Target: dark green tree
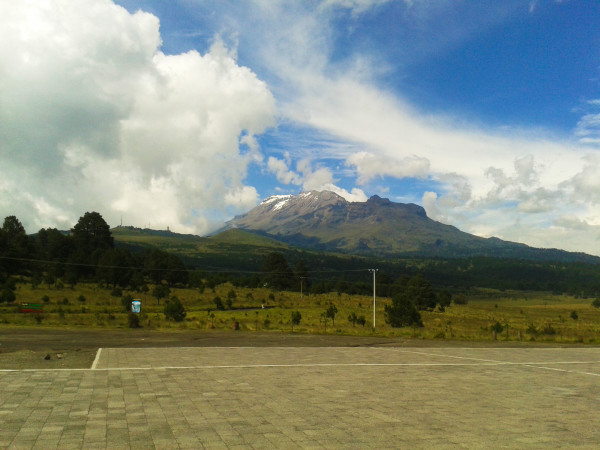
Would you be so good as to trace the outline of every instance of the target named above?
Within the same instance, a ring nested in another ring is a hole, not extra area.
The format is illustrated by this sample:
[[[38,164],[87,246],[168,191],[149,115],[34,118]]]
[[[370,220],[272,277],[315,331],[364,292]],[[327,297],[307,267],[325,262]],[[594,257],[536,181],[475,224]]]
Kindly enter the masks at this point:
[[[269,253],[263,262],[262,271],[264,273],[263,280],[268,286],[278,290],[284,290],[292,288],[294,281],[294,275],[282,253]]]
[[[159,284],[154,287],[152,291],[152,296],[156,298],[157,300],[157,304],[160,304],[160,299],[167,297],[170,293],[170,289],[169,287],[165,285]]]
[[[213,298],[213,303],[214,303],[217,310],[224,310],[225,308],[222,299],[218,296],[217,296]]]
[[[165,304],[163,311],[166,318],[171,319],[177,322],[180,322],[184,320],[186,316],[186,312],[184,307],[178,297],[174,296]]]
[[[12,303],[16,300],[16,296],[13,290],[10,289],[6,287],[5,287],[1,289],[0,290],[0,303]]]
[[[105,250],[113,248],[114,242],[108,225],[99,213],[95,212],[86,212],[79,220],[77,224],[71,229],[71,238],[75,249],[70,253],[68,262],[71,270],[75,271],[77,278],[90,277],[95,274],[95,267],[100,257]]]
[[[408,297],[411,300],[418,310],[432,310],[436,307],[437,299],[435,293],[434,293],[430,284],[422,274],[418,274],[409,281],[406,288],[405,293]]]
[[[135,271],[133,258],[129,252],[123,249],[108,249],[102,253],[98,261],[96,272],[98,278],[114,288],[115,286],[125,287],[129,285]]]
[[[26,234],[25,230],[23,226],[16,216],[7,216],[4,220],[2,228],[3,233],[5,233],[6,237],[10,240],[14,240]]]
[[[390,296],[393,297],[394,295],[403,293],[406,289],[410,280],[410,278],[408,275],[404,274],[396,279],[392,284],[390,287],[389,292]]]
[[[98,212],[86,212],[79,220],[75,226],[71,230],[71,234],[74,240],[77,250],[90,254],[99,249],[102,250],[113,248],[114,242],[109,226]]]
[[[422,327],[423,325],[420,313],[415,306],[406,292],[404,293],[395,295],[392,299],[392,305],[385,305],[385,309],[384,311],[386,323],[393,327],[399,328],[402,327],[411,326]]]
[[[348,321],[350,322],[355,326],[358,320],[358,318],[355,312],[352,312],[348,317]]]
[[[331,319],[332,321],[332,326],[335,326],[335,317],[338,311],[337,307],[331,303],[330,303],[326,311],[326,317]]]
[[[37,254],[39,260],[48,261],[40,268],[45,272],[59,278],[64,277],[66,270],[65,264],[69,259],[70,255],[74,252],[74,244],[73,239],[62,232],[54,228],[45,229],[43,228],[39,230],[36,238]]]
[[[189,280],[188,273],[181,259],[177,256],[161,250],[156,249],[146,255],[144,262],[144,266],[148,276],[156,285],[164,281],[171,286],[178,284],[187,284]]]
[[[0,238],[0,254],[3,258],[0,261],[0,271],[9,274],[18,274],[30,268],[30,264],[24,260],[31,258],[33,252],[33,248],[24,228],[20,221],[14,216],[9,216],[4,219],[1,231]]]
[[[350,284],[342,277],[336,282],[335,289],[338,293],[339,294],[349,292],[350,288]]]
[[[439,292],[437,296],[437,301],[441,312],[444,312],[446,308],[450,306],[452,301],[452,296],[448,290],[444,290],[440,292]]]

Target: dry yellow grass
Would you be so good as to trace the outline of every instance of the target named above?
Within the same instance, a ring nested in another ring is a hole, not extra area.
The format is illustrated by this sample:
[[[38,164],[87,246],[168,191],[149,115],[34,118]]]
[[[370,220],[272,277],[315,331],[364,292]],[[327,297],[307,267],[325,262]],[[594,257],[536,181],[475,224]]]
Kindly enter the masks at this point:
[[[488,290],[473,291],[468,297],[468,305],[453,305],[444,312],[421,312],[425,327],[397,329],[391,327],[384,321],[384,306],[390,299],[377,297],[376,330],[372,330],[373,296],[353,296],[334,293],[303,296],[296,292],[273,292],[267,289],[236,288],[229,284],[225,284],[205,290],[174,288],[171,293],[179,298],[186,309],[187,318],[179,323],[167,320],[163,314],[164,298],[159,302],[149,293],[122,292],[142,301],[141,326],[163,329],[189,329],[230,328],[235,321],[241,330],[291,332],[291,311],[299,311],[302,316],[301,323],[293,328],[296,333],[334,333],[352,335],[402,336],[427,339],[488,340],[530,341],[568,343],[596,343],[600,341],[600,310],[591,305],[592,300],[534,292],[496,292]],[[0,323],[36,326],[124,328],[128,327],[127,315],[122,305],[121,298],[112,296],[111,289],[101,288],[94,284],[78,284],[74,288],[38,286],[34,290],[29,283],[20,283],[16,291],[17,301],[12,305],[0,305]],[[45,295],[51,300],[44,304],[44,313],[37,320],[35,315],[18,313],[20,303],[42,303]],[[233,310],[216,311],[213,300],[217,295],[225,304],[230,291],[235,291],[236,297],[233,301]],[[322,316],[331,302],[338,308],[334,323],[329,319],[325,324]],[[354,325],[347,319],[351,313],[366,317],[366,326]],[[490,327],[497,322],[505,328],[495,336]],[[577,319],[572,318],[572,311],[576,312]],[[85,297],[85,302],[79,301],[80,296]]]

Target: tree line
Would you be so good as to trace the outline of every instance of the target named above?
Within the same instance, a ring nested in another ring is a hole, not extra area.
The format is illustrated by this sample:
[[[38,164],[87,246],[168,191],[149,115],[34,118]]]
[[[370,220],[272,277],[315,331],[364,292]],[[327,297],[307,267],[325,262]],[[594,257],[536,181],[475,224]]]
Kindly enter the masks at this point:
[[[598,297],[600,290],[600,266],[586,263],[556,263],[481,257],[465,259],[423,260],[397,259],[366,260],[358,257],[297,252],[249,255],[250,259],[256,262],[254,271],[240,272],[225,270],[219,273],[202,270],[210,255],[202,255],[203,262],[186,259],[192,270],[188,270],[183,259],[175,254],[156,249],[116,245],[108,225],[98,212],[86,212],[68,232],[51,228],[39,230],[36,234],[27,235],[20,221],[14,216],[6,217],[0,229],[0,289],[4,286],[9,290],[13,283],[10,279],[13,275],[29,275],[33,283],[52,283],[59,279],[66,284],[73,285],[83,280],[102,283],[109,286],[136,289],[147,283],[211,288],[226,282],[241,287],[269,287],[275,290],[290,290],[316,294],[334,292],[356,295],[371,295],[372,284],[368,271],[359,267],[374,266],[380,268],[376,282],[377,295],[390,298],[397,294],[399,286],[420,273],[435,287],[436,292],[446,289],[454,293],[466,292],[473,286],[508,289],[550,291],[585,297]],[[286,257],[296,262],[292,267]]]
[[[155,249],[142,253],[135,253],[126,249],[116,248],[109,226],[98,212],[86,212],[68,233],[54,228],[43,228],[33,235],[27,235],[21,222],[14,216],[6,217],[0,230],[0,285],[12,284],[11,279],[15,275],[29,276],[33,285],[44,283],[51,285],[58,280],[72,286],[81,281],[90,281],[99,282],[112,287],[128,287],[136,289],[147,281],[158,284],[163,282],[172,285],[189,283],[189,274],[180,258],[170,253]]]

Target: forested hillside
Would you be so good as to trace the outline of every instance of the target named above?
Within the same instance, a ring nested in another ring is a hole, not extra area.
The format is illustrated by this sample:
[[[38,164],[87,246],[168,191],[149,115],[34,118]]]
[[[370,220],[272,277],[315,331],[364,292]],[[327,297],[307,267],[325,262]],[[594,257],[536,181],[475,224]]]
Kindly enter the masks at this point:
[[[111,230],[99,213],[88,212],[67,232],[54,229],[42,229],[34,235],[27,235],[19,220],[14,216],[6,217],[0,230],[0,302],[10,302],[14,297],[11,293],[15,277],[28,277],[33,285],[59,283],[72,286],[83,281],[136,290],[148,289],[147,284],[174,286],[209,287],[228,281],[237,286],[251,287],[270,286],[274,288],[319,293],[336,291],[340,293],[369,294],[372,290],[372,268],[378,269],[376,281],[378,295],[387,296],[410,278],[423,274],[437,292],[447,290],[453,293],[467,292],[474,287],[544,291],[569,294],[581,297],[597,297],[600,292],[600,266],[586,263],[542,262],[514,259],[484,257],[464,258],[373,258],[304,250],[264,237],[239,230],[232,230],[207,238],[161,231],[121,227]]]

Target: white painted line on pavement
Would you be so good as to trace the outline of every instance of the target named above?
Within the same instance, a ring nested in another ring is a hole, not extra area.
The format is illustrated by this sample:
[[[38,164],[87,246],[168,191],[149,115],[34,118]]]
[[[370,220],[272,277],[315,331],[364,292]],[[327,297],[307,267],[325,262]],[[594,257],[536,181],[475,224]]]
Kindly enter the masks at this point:
[[[599,373],[578,371],[542,366],[542,364],[595,364],[600,363],[600,361],[569,361],[547,362],[500,362],[446,363],[316,363],[294,364],[254,364],[220,365],[180,366],[133,367],[111,367],[98,369],[94,364],[91,369],[74,368],[72,369],[67,368],[57,369],[0,369],[0,373],[17,372],[41,372],[86,371],[90,370],[99,371],[129,371],[168,370],[198,370],[221,369],[260,368],[307,368],[330,367],[477,367],[500,366],[520,366],[548,370],[582,374],[596,376],[600,376]]]
[[[91,367],[91,370],[96,370],[99,360],[102,349],[103,348],[99,348],[96,354],[95,358]]]

